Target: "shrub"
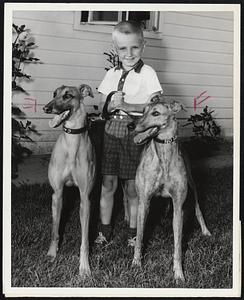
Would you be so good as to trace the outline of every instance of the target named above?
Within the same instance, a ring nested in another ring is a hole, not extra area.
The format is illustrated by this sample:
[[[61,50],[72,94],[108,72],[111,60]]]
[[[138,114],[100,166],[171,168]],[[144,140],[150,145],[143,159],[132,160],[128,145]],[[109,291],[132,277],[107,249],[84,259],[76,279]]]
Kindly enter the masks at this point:
[[[190,141],[187,141],[183,144],[191,158],[198,158],[205,157],[211,155],[213,151],[218,150],[219,146],[219,143],[221,140],[220,136],[221,132],[221,128],[215,121],[212,115],[213,110],[209,110],[208,106],[203,108],[203,112],[199,114],[192,115],[187,119],[187,123],[183,125],[183,127],[187,126],[192,125],[192,131],[194,135],[192,136]]]
[[[192,129],[195,136],[198,137],[204,138],[205,137],[210,137],[214,139],[218,138],[220,136],[221,130],[220,126],[217,125],[213,118],[212,113],[215,111],[209,111],[208,106],[206,106],[203,110],[203,112],[199,114],[192,115],[187,119],[187,123],[183,126],[193,125]]]
[[[119,58],[117,54],[115,53],[113,49],[108,52],[110,53],[104,52],[104,54],[106,57],[107,55],[107,59],[106,59],[110,64],[110,66],[109,67],[105,67],[106,72],[107,71],[112,68],[118,65],[119,63]]]
[[[21,87],[20,82],[23,80],[30,80],[31,76],[23,72],[23,67],[25,63],[35,63],[39,62],[39,59],[33,56],[33,52],[31,50],[35,48],[35,43],[29,33],[30,30],[25,28],[25,25],[18,26],[13,23],[13,30],[16,37],[12,44],[12,94],[20,92],[28,95],[28,93]],[[25,114],[16,106],[12,105],[12,170],[12,178],[16,178],[18,175],[18,165],[24,156],[29,155],[32,153],[30,149],[22,146],[21,142],[26,141],[32,141],[28,134],[29,131],[36,132],[36,131],[30,121],[26,120],[25,124],[21,121],[17,120],[17,118],[25,119]]]

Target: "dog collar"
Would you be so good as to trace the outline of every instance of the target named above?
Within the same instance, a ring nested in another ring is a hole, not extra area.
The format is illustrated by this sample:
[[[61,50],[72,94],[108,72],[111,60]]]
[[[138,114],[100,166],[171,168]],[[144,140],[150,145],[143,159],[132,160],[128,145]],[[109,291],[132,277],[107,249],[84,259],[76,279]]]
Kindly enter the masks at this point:
[[[68,128],[64,126],[63,127],[64,132],[68,133],[69,134],[79,134],[85,132],[87,129],[87,127],[85,126],[81,128],[77,129],[74,129]]]
[[[171,144],[176,141],[177,137],[178,136],[175,136],[169,139],[162,139],[164,140],[157,138],[159,137],[155,137],[154,140],[159,143],[164,144]]]

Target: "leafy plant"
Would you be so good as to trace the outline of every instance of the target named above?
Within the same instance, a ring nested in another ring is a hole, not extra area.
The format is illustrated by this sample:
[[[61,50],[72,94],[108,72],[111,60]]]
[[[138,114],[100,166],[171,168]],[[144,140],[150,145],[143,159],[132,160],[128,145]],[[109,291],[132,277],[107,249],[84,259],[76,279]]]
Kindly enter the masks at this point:
[[[23,72],[23,68],[25,63],[35,63],[39,62],[39,59],[33,56],[32,50],[36,47],[35,43],[29,33],[30,29],[26,29],[25,25],[18,26],[14,24],[12,26],[14,33],[16,36],[12,44],[12,92],[15,93],[21,92],[22,93],[28,94],[19,83],[23,80],[30,80],[31,76]],[[30,149],[22,146],[21,142],[26,141],[33,141],[27,134],[31,131],[37,133],[34,126],[27,120],[25,124],[21,121],[17,120],[17,118],[25,119],[25,114],[16,106],[12,105],[12,178],[16,178],[18,175],[18,165],[21,160],[23,156],[29,155],[32,153]]]
[[[192,125],[192,131],[194,135],[190,140],[185,140],[184,147],[188,154],[190,158],[194,159],[198,159],[210,156],[216,151],[218,151],[220,146],[222,145],[222,139],[220,138],[221,128],[219,125],[217,125],[212,115],[214,111],[208,109],[208,105],[203,109],[203,113],[192,115],[187,119],[187,123],[182,126],[187,126]]]
[[[113,49],[108,52],[110,53],[104,52],[104,55],[108,56],[107,57],[107,59],[106,59],[110,64],[110,66],[109,67],[105,67],[106,72],[107,71],[112,68],[118,65],[119,65],[119,58],[118,56]]]
[[[196,137],[202,137],[202,138],[206,137],[210,137],[215,139],[220,136],[221,130],[221,126],[217,125],[213,118],[212,114],[215,110],[210,111],[207,105],[203,110],[203,112],[199,114],[192,115],[187,119],[187,123],[182,126],[184,127],[189,125],[193,125],[193,126],[192,130]]]

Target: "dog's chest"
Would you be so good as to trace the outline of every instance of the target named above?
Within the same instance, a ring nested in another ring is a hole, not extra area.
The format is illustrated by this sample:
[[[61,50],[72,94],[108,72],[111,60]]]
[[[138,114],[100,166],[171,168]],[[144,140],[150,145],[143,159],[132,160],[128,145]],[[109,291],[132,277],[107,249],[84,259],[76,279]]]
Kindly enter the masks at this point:
[[[160,156],[155,146],[156,145],[149,145],[143,152],[141,157],[141,161],[137,170],[137,177],[136,175],[137,186],[141,186],[140,187],[155,193],[159,193],[167,198],[169,196],[169,192],[175,180],[173,175],[175,172],[174,167],[176,167],[171,157],[167,151],[167,149],[164,154],[161,150]]]

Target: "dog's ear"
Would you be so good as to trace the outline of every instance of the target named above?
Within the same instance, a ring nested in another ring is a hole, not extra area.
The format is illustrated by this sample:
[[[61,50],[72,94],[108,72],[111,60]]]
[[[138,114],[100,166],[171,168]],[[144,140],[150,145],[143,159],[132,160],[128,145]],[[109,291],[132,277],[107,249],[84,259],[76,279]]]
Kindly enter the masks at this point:
[[[175,102],[170,103],[170,108],[173,114],[176,114],[182,110],[186,110],[182,104],[178,102],[174,101]]]
[[[81,95],[83,98],[89,96],[93,98],[94,98],[94,96],[92,90],[90,86],[85,84],[83,84],[79,86],[79,91]]]
[[[149,103],[154,103],[163,102],[163,98],[161,94],[155,93],[151,95],[148,100]]]

